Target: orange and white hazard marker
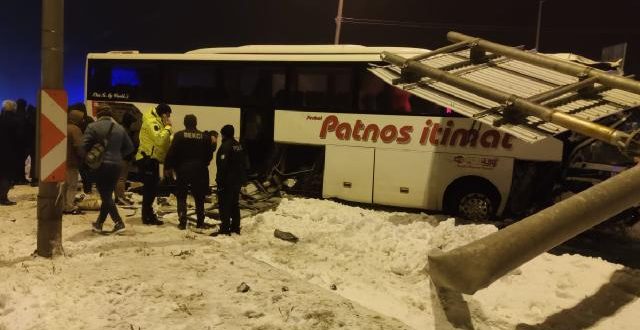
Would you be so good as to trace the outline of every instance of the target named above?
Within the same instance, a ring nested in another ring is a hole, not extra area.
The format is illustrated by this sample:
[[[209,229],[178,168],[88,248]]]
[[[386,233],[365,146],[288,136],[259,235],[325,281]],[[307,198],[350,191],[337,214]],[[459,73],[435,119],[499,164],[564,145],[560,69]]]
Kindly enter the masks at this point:
[[[67,149],[67,95],[65,90],[51,89],[41,91],[40,108],[41,106],[40,119],[40,177],[42,182],[60,182],[65,181]]]

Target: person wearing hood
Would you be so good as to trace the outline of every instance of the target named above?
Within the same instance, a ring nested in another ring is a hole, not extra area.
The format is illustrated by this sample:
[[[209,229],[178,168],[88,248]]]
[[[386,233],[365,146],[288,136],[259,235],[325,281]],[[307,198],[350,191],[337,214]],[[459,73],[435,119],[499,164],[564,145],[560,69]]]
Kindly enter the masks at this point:
[[[85,153],[82,143],[83,134],[80,128],[84,115],[81,111],[71,109],[68,114],[67,133],[67,155],[65,185],[64,184],[65,196],[63,212],[65,214],[83,214],[81,212],[75,203],[75,196],[78,184],[79,168],[84,157]]]
[[[163,163],[171,142],[172,128],[170,119],[171,109],[167,104],[158,104],[155,108],[143,115],[142,125],[139,134],[139,144],[135,159],[138,168],[142,177],[143,187],[142,214],[142,223],[148,225],[161,225],[164,223],[158,219],[153,209],[153,203],[158,194],[160,177],[159,168],[159,164]]]
[[[107,216],[110,215],[115,224],[112,232],[117,233],[125,230],[125,225],[119,213],[113,198],[116,183],[121,172],[123,158],[133,153],[134,149],[133,144],[123,127],[114,120],[112,110],[108,105],[103,104],[98,106],[97,111],[98,120],[88,125],[83,137],[82,145],[85,151],[89,151],[93,145],[106,140],[104,152],[101,165],[95,172],[96,184],[101,200],[101,207],[97,221],[93,223],[93,230],[97,232],[102,232],[102,228]]]
[[[0,114],[0,152],[6,159],[0,162],[0,205],[15,205],[16,203],[8,199],[8,193],[12,186],[15,178],[15,168],[13,158],[17,152],[16,147],[19,137],[16,109],[17,107],[15,102],[11,100],[6,100],[2,102],[2,111]]]

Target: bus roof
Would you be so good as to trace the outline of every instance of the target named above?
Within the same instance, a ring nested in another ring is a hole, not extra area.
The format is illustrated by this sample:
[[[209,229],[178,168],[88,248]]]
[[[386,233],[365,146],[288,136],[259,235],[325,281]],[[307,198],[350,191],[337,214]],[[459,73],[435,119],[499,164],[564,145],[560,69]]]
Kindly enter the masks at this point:
[[[205,48],[189,51],[188,54],[378,54],[384,51],[391,51],[399,53],[423,53],[429,50],[417,48],[401,47],[390,47],[374,46],[376,47],[357,45],[244,45],[246,46],[234,47]]]
[[[380,61],[380,52],[387,51],[402,54],[408,57],[428,52],[428,49],[401,47],[372,47],[357,45],[246,45],[248,46],[232,47],[206,48],[194,50],[184,53],[140,53],[136,51],[113,51],[106,53],[88,53],[88,59],[151,60],[207,60],[230,61],[313,61],[331,62],[352,61],[375,62]]]

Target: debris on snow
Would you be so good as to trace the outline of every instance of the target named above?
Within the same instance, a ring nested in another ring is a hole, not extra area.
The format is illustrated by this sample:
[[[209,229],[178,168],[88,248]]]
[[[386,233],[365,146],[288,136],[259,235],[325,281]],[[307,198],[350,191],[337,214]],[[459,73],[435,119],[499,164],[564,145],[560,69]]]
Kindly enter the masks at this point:
[[[237,292],[245,293],[249,291],[251,287],[244,282],[242,282],[237,288]]]
[[[274,232],[274,236],[277,238],[294,243],[297,243],[299,239],[293,234],[289,232],[281,231],[277,229],[275,229]]]

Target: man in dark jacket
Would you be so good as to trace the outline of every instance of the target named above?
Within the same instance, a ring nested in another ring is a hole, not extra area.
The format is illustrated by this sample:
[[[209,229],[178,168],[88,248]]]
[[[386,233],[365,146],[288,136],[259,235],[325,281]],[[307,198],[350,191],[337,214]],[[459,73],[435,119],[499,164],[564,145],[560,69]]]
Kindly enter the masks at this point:
[[[184,121],[185,130],[177,132],[174,136],[165,160],[165,169],[169,176],[171,171],[175,171],[177,182],[176,190],[177,204],[177,209],[179,217],[179,229],[184,230],[187,224],[187,214],[186,199],[189,186],[194,197],[197,219],[197,223],[196,228],[204,228],[204,222],[205,218],[204,209],[204,201],[208,188],[208,167],[216,147],[209,135],[196,129],[197,119],[195,115],[190,114],[185,116]]]
[[[36,130],[36,122],[37,112],[35,106],[28,104],[26,108],[25,115],[25,131],[27,150],[28,157],[30,158],[30,171],[29,176],[31,180],[31,186],[38,186],[38,176],[36,172],[36,141],[37,137]]]
[[[246,182],[247,178],[248,160],[242,146],[234,138],[234,127],[231,125],[225,125],[220,132],[222,136],[222,142],[216,157],[217,172],[216,176],[217,190],[219,209],[221,223],[219,231],[212,234],[212,236],[216,236],[220,234],[230,235],[232,232],[240,234],[240,221],[239,198],[240,189]]]
[[[81,121],[78,126],[83,133],[84,133],[89,124],[94,122],[94,118],[88,115],[86,107],[84,103],[80,102],[81,103],[76,103],[69,106],[69,110],[77,110],[83,113],[83,117]],[[93,179],[89,170],[85,165],[81,164],[79,167],[79,172],[82,180],[83,190],[84,194],[91,194],[92,190],[93,183]]]
[[[19,136],[16,111],[16,103],[11,100],[6,100],[2,102],[2,111],[0,114],[0,155],[9,158],[4,161],[0,161],[0,205],[15,205],[16,203],[8,199],[8,192],[12,186],[13,181],[15,177],[15,163],[11,161],[17,152],[15,147],[18,143]]]
[[[102,232],[102,226],[106,219],[107,215],[110,215],[115,224],[112,232],[117,232],[124,231],[125,225],[119,213],[114,201],[113,196],[117,180],[121,171],[122,162],[123,158],[134,152],[134,147],[129,137],[123,127],[112,118],[113,114],[111,108],[107,105],[99,105],[97,111],[98,120],[88,126],[83,137],[83,147],[85,151],[89,151],[94,144],[100,141],[108,140],[107,141],[102,163],[95,173],[96,185],[102,201],[99,215],[97,220],[93,225],[93,231]]]
[[[28,153],[29,135],[28,137],[26,110],[27,102],[23,99],[18,99],[16,102],[16,111],[18,127],[17,126],[18,136],[18,144],[14,147],[16,148],[15,161],[15,185],[25,185],[30,183],[26,178],[25,173],[25,163]]]

